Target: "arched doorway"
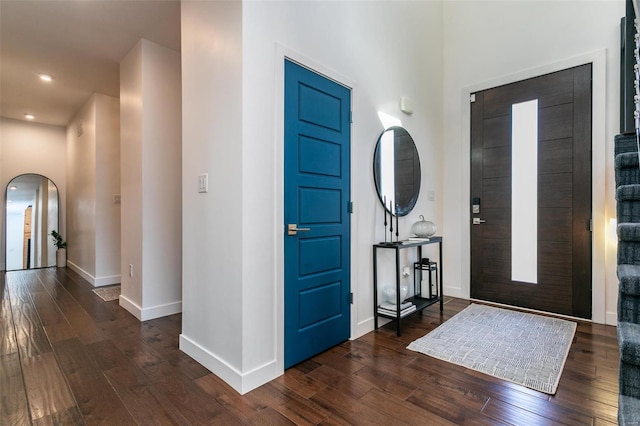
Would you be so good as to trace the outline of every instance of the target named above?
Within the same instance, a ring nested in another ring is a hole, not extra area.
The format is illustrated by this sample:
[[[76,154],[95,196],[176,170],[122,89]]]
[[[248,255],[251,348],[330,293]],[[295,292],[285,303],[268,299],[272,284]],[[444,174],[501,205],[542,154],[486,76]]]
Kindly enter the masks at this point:
[[[5,251],[6,271],[48,267],[56,265],[56,248],[50,235],[52,230],[59,230],[59,194],[56,184],[46,177],[38,174],[23,174],[12,179],[7,186],[5,193]]]

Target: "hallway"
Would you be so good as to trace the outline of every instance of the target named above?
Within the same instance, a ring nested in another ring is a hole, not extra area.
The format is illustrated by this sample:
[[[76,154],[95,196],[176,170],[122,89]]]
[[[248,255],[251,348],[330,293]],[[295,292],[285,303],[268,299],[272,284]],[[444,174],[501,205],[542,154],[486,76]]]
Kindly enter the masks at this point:
[[[615,425],[617,412],[617,345],[614,327],[580,322],[557,392],[553,397],[406,350],[405,346],[466,307],[469,301],[449,299],[442,316],[434,309],[406,320],[403,336],[398,338],[393,327],[384,327],[357,340],[346,342],[290,369],[281,377],[243,396],[177,349],[182,315],[175,315],[141,323],[114,302],[104,302],[93,293],[91,285],[66,267],[0,274],[0,424],[21,425],[38,424],[262,424],[439,424],[546,424]]]

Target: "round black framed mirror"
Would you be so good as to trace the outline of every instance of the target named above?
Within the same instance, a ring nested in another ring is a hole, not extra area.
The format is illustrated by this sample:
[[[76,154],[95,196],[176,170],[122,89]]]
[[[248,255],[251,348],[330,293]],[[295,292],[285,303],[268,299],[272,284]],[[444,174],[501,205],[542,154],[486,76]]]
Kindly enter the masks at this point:
[[[412,137],[405,128],[394,126],[383,131],[379,137],[375,149],[373,163],[374,180],[379,199],[388,212],[400,216],[404,216],[411,212],[417,201],[420,190],[421,180],[421,170],[418,152]]]

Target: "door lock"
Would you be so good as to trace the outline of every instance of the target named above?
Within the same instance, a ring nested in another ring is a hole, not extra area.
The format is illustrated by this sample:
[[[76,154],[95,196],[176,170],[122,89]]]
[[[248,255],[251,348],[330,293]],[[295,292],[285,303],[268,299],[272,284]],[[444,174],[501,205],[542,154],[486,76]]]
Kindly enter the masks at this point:
[[[472,214],[480,214],[480,198],[478,197],[473,197],[472,200]]]
[[[299,228],[298,229],[297,224],[288,224],[287,229],[287,233],[290,237],[291,236],[297,235],[297,232],[300,231],[310,231],[310,228]]]
[[[474,225],[478,225],[486,222],[486,221],[476,217],[475,216],[472,220],[472,224]]]

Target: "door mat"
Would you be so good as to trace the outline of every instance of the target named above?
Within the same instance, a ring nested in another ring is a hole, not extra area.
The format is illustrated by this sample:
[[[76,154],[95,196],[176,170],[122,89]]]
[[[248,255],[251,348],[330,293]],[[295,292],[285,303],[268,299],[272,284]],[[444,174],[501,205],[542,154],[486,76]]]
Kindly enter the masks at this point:
[[[570,321],[476,304],[472,304],[423,337],[411,343],[407,348],[415,351],[536,390],[549,394],[555,394],[576,329],[576,323]]]
[[[92,290],[95,294],[99,296],[102,300],[107,301],[111,301],[118,300],[121,292],[121,285],[116,286],[104,287],[97,288]]]

